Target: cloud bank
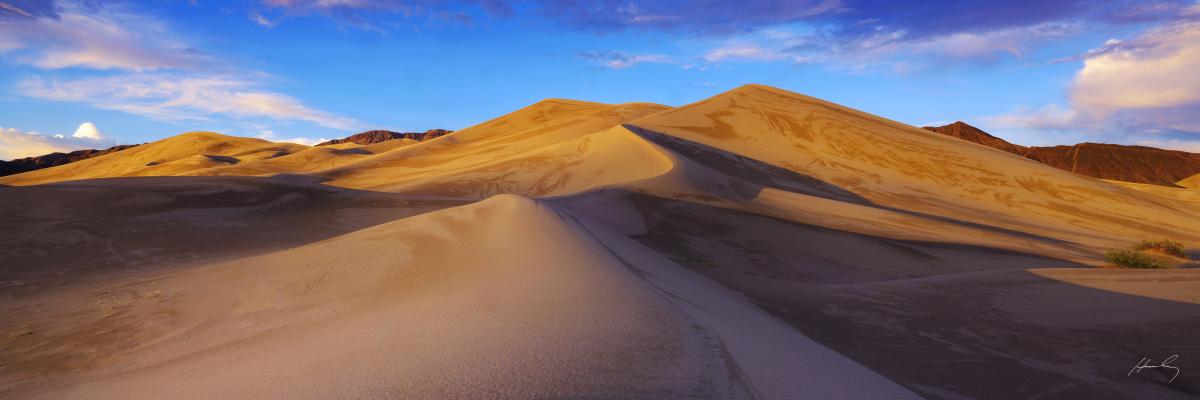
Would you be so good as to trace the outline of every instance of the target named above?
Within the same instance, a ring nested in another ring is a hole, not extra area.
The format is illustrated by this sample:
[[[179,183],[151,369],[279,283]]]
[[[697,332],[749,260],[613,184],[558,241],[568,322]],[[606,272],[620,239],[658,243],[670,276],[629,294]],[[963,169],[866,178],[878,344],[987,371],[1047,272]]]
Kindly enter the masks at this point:
[[[56,135],[45,135],[34,132],[25,131],[15,128],[8,128],[0,127],[0,160],[10,160],[20,158],[43,155],[56,152],[68,152],[81,149],[106,148],[116,144],[114,141],[102,137],[91,123],[83,124],[91,127],[88,131],[82,124],[74,136]]]
[[[1159,145],[1190,150],[1200,149],[1200,76],[1196,66],[1200,64],[1200,22],[1181,22],[1153,29],[1127,41],[1112,39],[1103,46],[1089,51],[1083,58],[1083,66],[1074,76],[1068,92],[1069,106],[1048,105],[1035,109],[1019,109],[1007,114],[988,118],[989,122],[1005,127],[1047,131],[1083,131],[1098,139]]]
[[[100,109],[115,110],[163,121],[206,121],[217,115],[241,119],[264,118],[276,120],[300,120],[331,128],[349,130],[360,124],[355,120],[308,107],[297,99],[283,94],[262,90],[258,82],[223,75],[203,76],[190,74],[152,73],[91,78],[61,79],[34,77],[20,81],[17,85],[18,92],[29,97],[47,100],[82,103]]]

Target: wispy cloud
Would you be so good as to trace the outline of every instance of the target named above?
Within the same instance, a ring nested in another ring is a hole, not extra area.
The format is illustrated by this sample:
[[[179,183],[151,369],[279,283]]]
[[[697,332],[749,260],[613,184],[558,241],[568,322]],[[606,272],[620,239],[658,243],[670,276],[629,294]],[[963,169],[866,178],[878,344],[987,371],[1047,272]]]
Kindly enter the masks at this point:
[[[934,66],[977,65],[997,62],[1007,59],[1021,60],[1038,45],[1078,34],[1079,28],[1077,24],[1056,23],[976,32],[962,32],[911,39],[907,31],[886,30],[882,27],[868,35],[840,38],[830,31],[809,31],[797,33],[776,29],[766,29],[720,43],[709,49],[701,58],[708,64],[733,61],[756,62],[821,63],[831,68],[859,70],[880,68],[893,71],[927,69]]]
[[[796,0],[792,1],[746,0],[736,2],[713,0],[676,1],[666,0],[602,0],[585,2],[571,1],[541,1],[542,10],[553,22],[577,29],[600,32],[628,29],[685,32],[703,34],[726,34],[756,29],[763,26],[790,22],[839,12],[845,7],[842,0]]]
[[[702,58],[703,60],[711,63],[715,63],[725,61],[778,61],[794,58],[781,49],[767,49],[754,44],[741,44],[739,45],[731,45],[715,48],[707,52]]]
[[[470,24],[473,20],[469,11],[482,10],[486,15],[498,17],[508,17],[514,13],[513,7],[506,0],[260,0],[261,7],[275,15],[271,18],[259,12],[252,13],[251,19],[264,26],[273,26],[288,18],[300,16],[317,15],[329,17],[342,24],[368,30],[385,31],[384,26],[394,26],[397,18],[408,20],[419,19],[429,21],[454,21]]]
[[[46,100],[81,103],[99,109],[117,110],[158,120],[173,121],[231,119],[241,122],[266,119],[276,121],[300,121],[337,129],[349,129],[359,124],[353,119],[313,108],[296,98],[270,89],[260,78],[266,74],[220,63],[194,47],[165,21],[133,10],[132,5],[120,3],[61,2],[50,8],[54,14],[25,12],[16,17],[0,20],[0,52],[13,61],[48,70],[44,74],[19,80],[15,89],[21,95]],[[67,68],[87,72],[65,75],[56,71]]]
[[[164,22],[152,17],[131,12],[118,5],[92,7],[73,3],[61,3],[53,16],[20,18],[9,18],[0,25],[0,50],[8,49],[16,61],[45,69],[80,68],[98,69],[149,70],[168,68],[191,68],[207,62],[208,58],[187,44],[186,40],[171,30]]]
[[[690,42],[699,44],[700,49],[691,49],[692,57],[709,64],[725,62],[822,63],[834,68],[857,71],[876,70],[907,72],[957,66],[982,66],[1009,61],[1037,63],[1029,57],[1050,44],[1085,33],[1123,24],[1170,21],[1188,18],[1196,4],[1193,0],[1169,0],[1145,1],[1117,0],[1101,3],[1078,0],[1052,1],[1035,0],[936,2],[910,0],[764,1],[654,1],[625,0],[590,2],[535,2],[554,24],[600,33],[639,30],[695,35]]]
[[[25,96],[49,100],[83,103],[96,108],[116,110],[160,120],[172,121],[191,120],[209,120],[214,114],[243,119],[266,118],[276,120],[297,120],[337,129],[352,129],[359,124],[355,120],[309,107],[293,97],[262,89],[260,82],[222,75],[200,76],[193,74],[161,73],[142,73],[92,78],[64,79],[33,77],[20,81],[17,86],[18,91]]]
[[[250,15],[250,19],[259,25],[268,28],[272,28],[278,25],[278,21],[273,21],[267,18],[257,11],[253,11]]]
[[[585,52],[577,53],[576,57],[599,66],[610,69],[625,69],[640,64],[650,63],[655,64],[665,64],[676,63],[677,61],[668,56],[660,54],[631,54],[622,52],[608,51],[589,51]]]
[[[1021,107],[1009,113],[994,116],[984,117],[984,121],[990,125],[1005,128],[1028,129],[1056,131],[1072,130],[1078,128],[1078,112],[1072,109],[1055,104],[1050,104],[1037,108]]]
[[[58,12],[53,1],[41,0],[20,0],[16,1],[8,0],[6,1],[0,1],[0,18],[29,18],[46,17],[57,18]]]

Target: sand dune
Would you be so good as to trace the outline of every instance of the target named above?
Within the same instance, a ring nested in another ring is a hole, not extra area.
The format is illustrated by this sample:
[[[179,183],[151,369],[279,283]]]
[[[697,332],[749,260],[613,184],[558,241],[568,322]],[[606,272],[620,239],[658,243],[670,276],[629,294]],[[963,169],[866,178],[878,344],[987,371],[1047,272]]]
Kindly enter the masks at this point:
[[[855,197],[858,203],[961,220],[1046,236],[1104,235],[1126,240],[1148,235],[1200,240],[1194,227],[1200,224],[1194,210],[1124,187],[1066,172],[1002,151],[933,133],[802,95],[763,86],[749,85],[706,100],[633,121],[628,125],[677,148],[696,149],[695,144],[766,163],[795,183],[790,191],[817,191],[844,201]]]
[[[1192,254],[1200,240],[1200,203],[1190,190],[1103,181],[1066,172],[1022,157],[779,89],[751,84],[678,109],[649,103],[606,104],[550,99],[435,140],[310,148],[208,134],[190,134],[63,166],[0,179],[0,237],[9,249],[0,251],[0,341],[0,397],[41,398],[482,398],[1186,398],[1200,393],[1194,371],[1169,384],[1161,374],[1124,375],[1137,358],[1173,351],[1200,327],[1196,264],[1163,271],[1100,269],[1103,251],[1149,237],[1184,241]]]
[[[1200,174],[1195,175],[1177,182],[1176,184],[1182,187],[1190,189],[1200,189]]]
[[[1200,189],[1192,188],[1173,188],[1156,185],[1142,184],[1117,181],[1109,181],[1112,183],[1149,193],[1162,197],[1174,200],[1179,200],[1191,205],[1200,205]],[[1200,214],[1200,209],[1196,209],[1195,213]],[[1186,180],[1181,182],[1186,183]]]
[[[416,214],[462,203],[382,193],[371,193],[277,179],[234,177],[142,177],[88,180],[0,189],[0,243],[0,291],[12,294],[83,281],[99,272],[129,272],[180,264],[197,265],[217,259],[229,259],[285,249]]]
[[[605,193],[555,201],[562,207],[627,230],[628,236],[685,267],[737,291],[818,342],[844,354],[927,398],[1191,398],[1199,388],[1188,377],[1169,385],[1159,373],[1134,380],[1112,370],[1151,355],[1189,351],[1178,343],[1187,343],[1198,326],[1200,269],[1124,270],[1087,268],[1034,247],[1022,252],[984,245],[958,244],[950,231],[943,240],[903,240],[886,235],[869,235],[700,203],[643,195]]]
[[[117,177],[179,175],[195,170],[277,157],[293,153],[306,148],[302,145],[287,143],[275,143],[259,139],[236,137],[207,132],[194,132],[172,137],[123,151],[51,168],[0,178],[0,185],[30,185],[71,180]]]
[[[324,398],[329,392],[356,398],[458,398],[505,397],[661,398],[668,397],[737,398],[787,398],[799,388],[815,394],[856,394],[873,397],[914,397],[904,389],[798,335],[712,283],[679,270],[624,237],[521,197],[499,196],[472,205],[402,220],[288,251],[76,293],[61,294],[62,299],[10,308],[5,322],[33,313],[43,317],[25,327],[40,334],[22,337],[7,354],[8,366],[39,374],[60,374],[50,387],[30,387],[4,382],[10,394],[24,396],[34,390],[45,398],[176,398],[251,397]],[[771,369],[807,357],[814,361],[801,381]],[[83,318],[85,330],[55,330],[57,319]],[[795,352],[780,361],[762,357]],[[336,374],[311,374],[320,370],[342,371]],[[653,273],[649,283],[638,277]]]
[[[328,184],[350,188],[398,192],[444,195],[477,199],[503,193],[542,196],[576,193],[600,186],[652,176],[666,168],[665,159],[646,144],[616,125],[668,108],[657,104],[635,103],[614,105],[554,99],[543,101],[509,114],[457,132],[452,135],[406,147],[339,167],[313,174],[332,179]]]
[[[366,146],[356,145],[337,148],[333,146],[328,146],[308,148],[282,156],[241,163],[193,169],[178,175],[213,176],[255,176],[272,175],[286,173],[300,173],[331,168],[341,165],[347,164],[374,154],[379,150],[373,151]],[[382,151],[391,150],[385,146]],[[400,145],[407,143],[396,143]]]

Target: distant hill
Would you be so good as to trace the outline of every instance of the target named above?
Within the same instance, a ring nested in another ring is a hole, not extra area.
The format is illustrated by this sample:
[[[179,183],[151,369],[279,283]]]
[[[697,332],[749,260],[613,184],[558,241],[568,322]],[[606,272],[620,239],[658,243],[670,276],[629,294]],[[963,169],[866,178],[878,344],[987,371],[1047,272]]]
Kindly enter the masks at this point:
[[[345,138],[326,141],[318,144],[315,146],[322,146],[347,143],[354,143],[364,145],[378,143],[390,140],[401,139],[409,139],[419,141],[429,140],[452,133],[453,131],[442,129],[431,129],[424,132],[397,132],[385,130],[372,130],[353,135]]]
[[[927,130],[977,143],[1029,158],[1060,169],[1096,178],[1180,188],[1178,182],[1200,173],[1200,154],[1143,146],[1091,143],[1045,147],[1028,147],[1010,143],[960,121],[948,125],[935,127],[922,127]]]
[[[111,147],[107,149],[90,149],[73,151],[68,153],[57,152],[35,157],[29,157],[7,161],[0,161],[0,176],[4,176],[16,174],[62,165],[116,152],[138,146],[138,144],[130,145],[119,145]]]
[[[145,144],[123,151],[103,155],[63,165],[0,178],[0,185],[30,185],[71,180],[119,177],[181,175],[198,170],[284,156],[307,149],[307,146],[290,143],[275,143],[260,139],[229,136],[210,132],[190,132]]]

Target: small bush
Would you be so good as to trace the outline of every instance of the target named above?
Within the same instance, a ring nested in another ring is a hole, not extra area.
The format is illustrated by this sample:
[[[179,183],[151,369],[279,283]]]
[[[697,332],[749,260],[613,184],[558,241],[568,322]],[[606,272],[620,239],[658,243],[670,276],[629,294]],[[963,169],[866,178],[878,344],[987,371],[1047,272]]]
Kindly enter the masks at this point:
[[[1119,267],[1125,268],[1150,269],[1169,268],[1167,264],[1158,258],[1144,254],[1134,250],[1110,250],[1105,253],[1105,260],[1110,263]]]
[[[1133,250],[1144,251],[1150,251],[1172,256],[1182,258],[1187,258],[1184,247],[1182,243],[1165,239],[1161,239],[1157,240],[1143,240],[1132,247]]]

